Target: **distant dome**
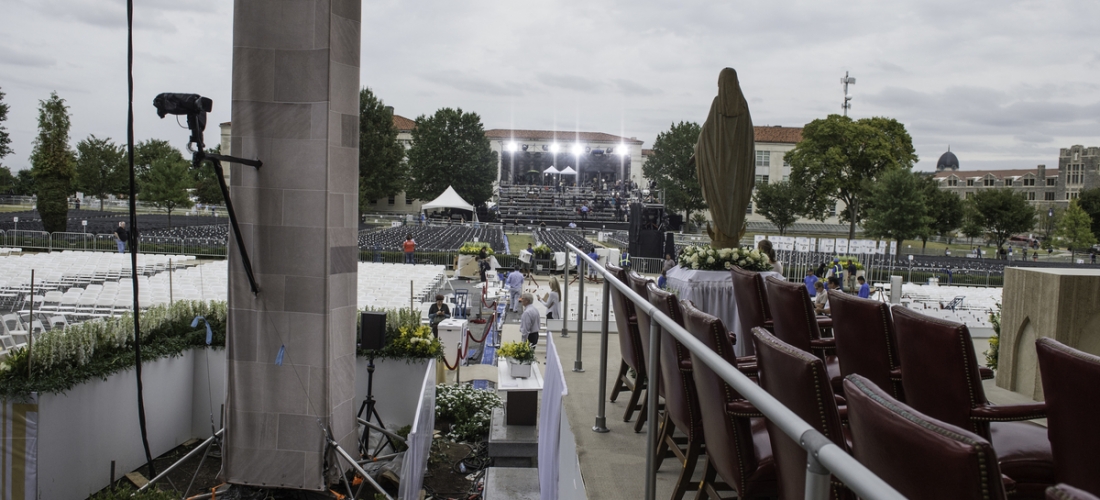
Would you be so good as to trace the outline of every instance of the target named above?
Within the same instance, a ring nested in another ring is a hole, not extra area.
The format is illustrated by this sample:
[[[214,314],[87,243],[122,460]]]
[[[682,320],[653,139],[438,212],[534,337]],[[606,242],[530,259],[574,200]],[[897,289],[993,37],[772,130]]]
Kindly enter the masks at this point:
[[[954,171],[959,169],[959,162],[955,154],[950,151],[946,151],[939,159],[935,170],[940,171],[949,170]]]

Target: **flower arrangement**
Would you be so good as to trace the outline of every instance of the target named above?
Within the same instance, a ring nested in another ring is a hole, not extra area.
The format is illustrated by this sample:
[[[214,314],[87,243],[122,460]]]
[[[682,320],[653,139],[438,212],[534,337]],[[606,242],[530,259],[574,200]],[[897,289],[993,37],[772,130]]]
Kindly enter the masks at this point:
[[[847,269],[848,261],[851,260],[858,270],[864,270],[864,266],[856,257],[852,256],[845,256],[842,255],[835,257],[844,268]]]
[[[445,437],[456,441],[479,443],[487,438],[493,408],[504,406],[501,399],[494,391],[474,389],[470,384],[457,384],[453,385],[436,385],[435,409],[437,422],[450,425]]]
[[[532,250],[535,258],[542,259],[549,259],[553,253],[553,250],[548,246],[544,244],[541,244],[532,248]]]
[[[534,350],[528,342],[516,341],[512,341],[503,344],[497,351],[498,355],[515,361],[520,364],[530,364],[535,361]]]
[[[735,266],[751,271],[770,271],[772,268],[767,256],[757,250],[748,248],[726,248],[716,249],[707,244],[698,246],[692,245],[683,249],[678,258],[678,264],[682,267],[695,270],[727,270]]]
[[[487,255],[491,256],[495,254],[489,243],[483,242],[465,242],[459,249],[459,253],[463,255],[478,255],[483,248]]]

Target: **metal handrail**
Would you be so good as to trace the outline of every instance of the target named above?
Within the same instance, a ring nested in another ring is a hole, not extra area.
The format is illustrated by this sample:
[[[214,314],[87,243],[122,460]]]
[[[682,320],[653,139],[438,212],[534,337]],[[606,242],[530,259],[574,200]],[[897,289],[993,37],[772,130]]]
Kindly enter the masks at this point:
[[[648,373],[657,374],[661,345],[659,335],[661,330],[672,335],[699,359],[748,400],[769,420],[807,451],[807,469],[805,495],[806,500],[822,500],[828,498],[830,487],[830,473],[837,477],[859,496],[866,499],[904,499],[902,495],[763,389],[650,303],[575,246],[567,242],[567,247],[582,258],[582,265],[578,272],[583,274],[588,266],[592,266],[604,278],[601,326],[601,364],[598,408],[594,432],[605,432],[606,378],[609,294],[612,285],[651,319]],[[647,456],[645,500],[655,500],[656,482],[656,461],[654,455],[657,448],[657,382],[651,382],[647,391],[648,405]],[[581,336],[578,330],[577,362],[579,366]]]

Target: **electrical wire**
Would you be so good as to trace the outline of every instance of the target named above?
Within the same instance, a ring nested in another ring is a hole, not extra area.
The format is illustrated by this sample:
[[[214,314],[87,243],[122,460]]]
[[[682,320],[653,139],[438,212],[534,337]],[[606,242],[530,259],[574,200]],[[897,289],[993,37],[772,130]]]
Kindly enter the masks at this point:
[[[127,24],[128,32],[127,63],[128,95],[127,141],[129,171],[129,205],[130,227],[128,242],[131,252],[131,272],[133,291],[135,371],[137,390],[140,434],[149,469],[149,477],[156,477],[157,475],[149,444],[143,394],[141,342],[139,320],[140,312],[138,287],[137,244],[136,184],[134,161],[134,121],[133,104],[134,92],[133,69],[133,0],[127,0]]]

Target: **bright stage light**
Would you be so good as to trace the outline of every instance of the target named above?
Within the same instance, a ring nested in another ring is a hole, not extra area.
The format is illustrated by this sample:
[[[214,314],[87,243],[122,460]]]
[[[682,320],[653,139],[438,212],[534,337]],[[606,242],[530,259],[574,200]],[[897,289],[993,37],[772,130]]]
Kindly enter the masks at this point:
[[[579,144],[575,144],[572,149],[572,153],[579,156],[579,155],[583,154],[584,150],[584,148]]]
[[[518,148],[517,149],[517,144],[514,142],[508,142],[505,147],[506,151],[511,152],[516,152]]]
[[[560,150],[560,145],[556,143],[554,143],[550,145],[550,151],[553,153],[558,153]]]
[[[629,148],[624,145],[620,145],[619,147],[615,148],[615,152],[619,154],[624,156],[628,156],[629,154]]]

